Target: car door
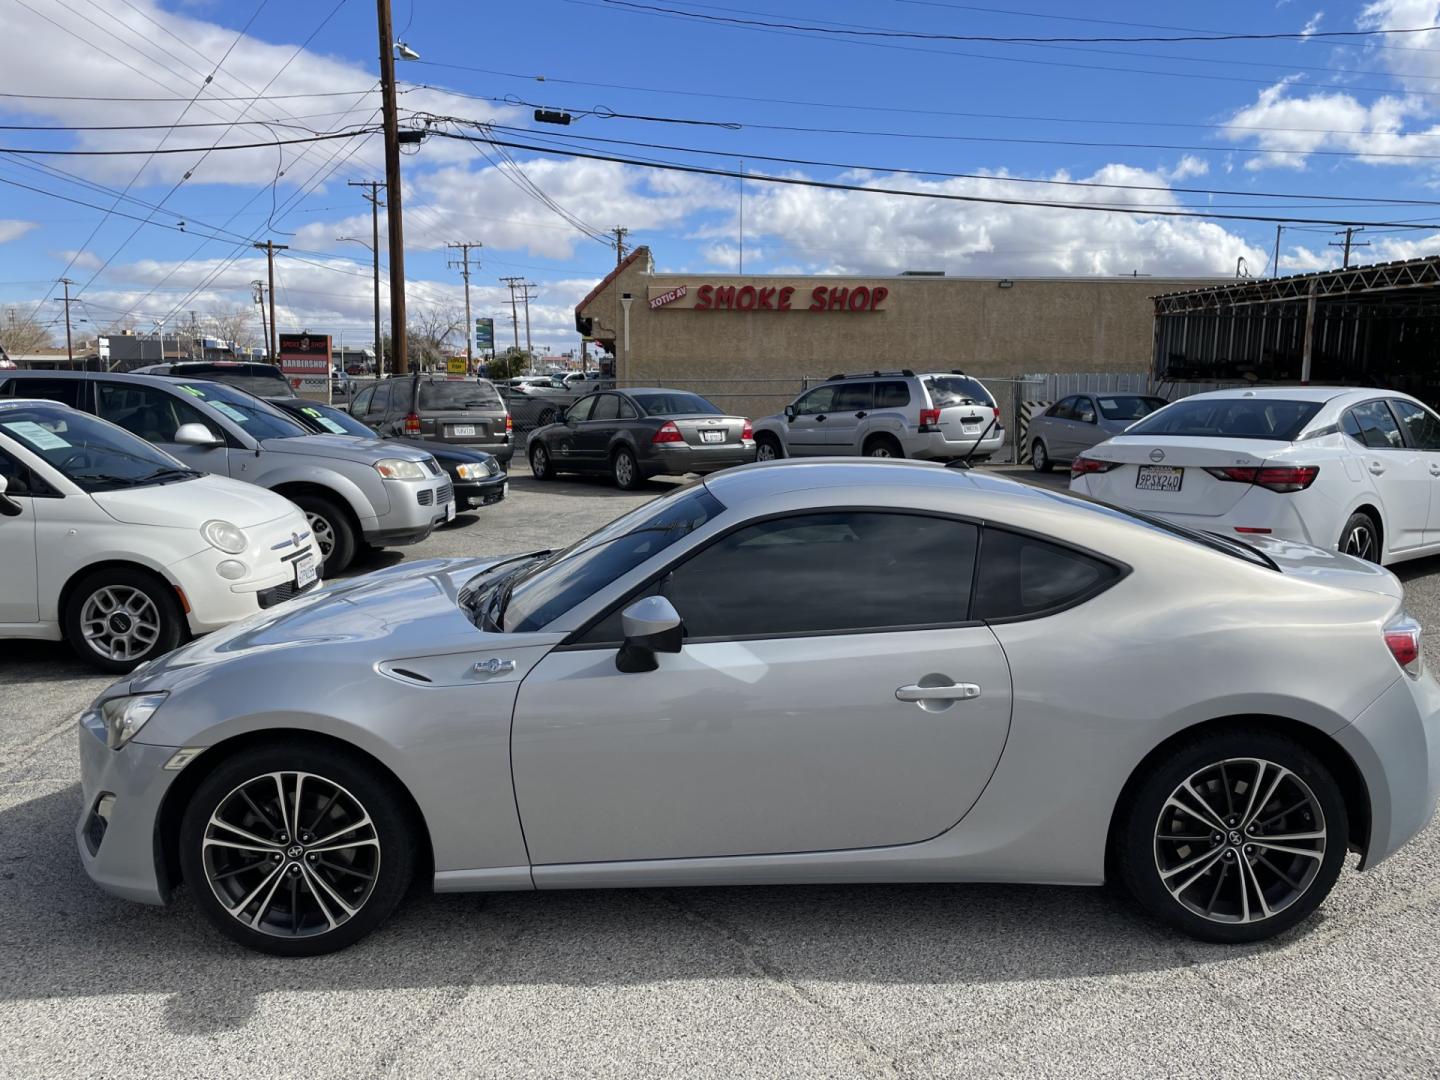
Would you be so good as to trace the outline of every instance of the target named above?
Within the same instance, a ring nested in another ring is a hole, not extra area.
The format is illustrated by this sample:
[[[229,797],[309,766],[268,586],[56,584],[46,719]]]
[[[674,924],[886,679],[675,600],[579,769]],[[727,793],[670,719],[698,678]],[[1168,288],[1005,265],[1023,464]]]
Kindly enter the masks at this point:
[[[564,468],[583,468],[583,460],[578,454],[577,440],[581,425],[588,420],[596,399],[592,396],[581,399],[565,410],[564,419],[548,429],[545,440],[555,461],[564,463]]]
[[[383,436],[390,437],[398,434],[391,424],[391,403],[398,384],[393,380],[387,380],[377,384],[365,416],[365,422]]]
[[[1429,506],[1425,534],[1422,542],[1426,545],[1440,544],[1440,417],[1419,403],[1408,399],[1394,398],[1389,403],[1400,423],[1408,445],[1419,454],[1424,463],[1429,492]]]
[[[833,408],[837,385],[827,383],[804,394],[793,403],[794,415],[788,417],[785,433],[788,454],[796,456],[820,455],[827,452],[825,425]]]
[[[831,412],[827,417],[824,427],[826,451],[833,455],[857,455],[861,453],[862,433],[868,429],[864,421],[875,409],[875,383],[861,382],[839,384],[837,388]]]
[[[1342,418],[1342,428],[1352,441],[1351,450],[1357,452],[1369,481],[1378,495],[1386,546],[1393,553],[1415,548],[1424,545],[1430,517],[1430,492],[1436,478],[1430,475],[1427,454],[1408,445],[1399,424],[1386,401],[1379,398],[1351,407]]]
[[[1064,399],[1051,409],[1047,415],[1051,421],[1047,426],[1046,443],[1052,458],[1058,460],[1071,460],[1080,453],[1078,432],[1081,398],[1077,394]]]
[[[96,415],[120,426],[171,454],[188,466],[215,475],[228,476],[230,472],[228,440],[222,427],[185,400],[183,391],[134,383],[102,379],[96,380]],[[193,446],[175,442],[176,431],[185,424],[200,424],[222,441],[217,446]]]
[[[620,428],[620,398],[614,393],[602,393],[595,396],[587,419],[577,423],[574,436],[575,458],[583,467],[591,469],[603,469],[608,463],[608,449],[611,441]]]
[[[533,864],[546,864],[828,851],[919,842],[950,829],[978,798],[998,761],[1008,731],[1012,698],[1008,663],[989,627],[967,620],[978,530],[972,523],[911,512],[822,511],[744,523],[666,569],[646,591],[662,591],[686,621],[682,652],[662,655],[655,671],[627,674],[616,670],[621,604],[572,643],[549,654],[526,678],[517,700],[511,746],[516,796]]]
[[[35,501],[30,492],[31,470],[0,444],[0,474],[6,481],[6,495],[21,511],[15,516],[0,516],[0,566],[5,569],[0,575],[0,624],[30,624],[38,621],[38,578]]]

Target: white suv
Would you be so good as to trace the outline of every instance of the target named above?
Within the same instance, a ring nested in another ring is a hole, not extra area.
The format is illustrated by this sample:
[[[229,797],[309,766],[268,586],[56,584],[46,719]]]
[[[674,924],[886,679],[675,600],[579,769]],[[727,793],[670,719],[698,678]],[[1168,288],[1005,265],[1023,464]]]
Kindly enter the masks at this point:
[[[1004,433],[997,401],[980,381],[959,371],[920,374],[907,370],[834,376],[799,396],[782,413],[756,420],[753,426],[759,461],[806,455],[896,457],[943,461],[964,458],[978,462],[987,459],[1003,445]]]

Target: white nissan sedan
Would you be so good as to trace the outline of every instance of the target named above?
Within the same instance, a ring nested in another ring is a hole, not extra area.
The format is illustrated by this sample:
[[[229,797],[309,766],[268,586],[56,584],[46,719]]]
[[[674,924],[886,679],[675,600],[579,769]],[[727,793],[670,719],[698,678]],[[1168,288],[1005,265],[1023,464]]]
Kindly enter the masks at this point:
[[[285,497],[255,485],[198,472],[118,426],[50,401],[0,398],[0,638],[66,639],[83,658],[108,671],[125,672],[172,649],[192,635],[215,630],[316,586],[321,558],[304,514]]]
[[[1440,552],[1440,417],[1415,398],[1397,392],[1374,389],[1279,387],[1209,392],[1173,402],[1073,461],[1070,490],[1199,530],[1235,536],[1268,536],[1311,544],[1385,564]]]

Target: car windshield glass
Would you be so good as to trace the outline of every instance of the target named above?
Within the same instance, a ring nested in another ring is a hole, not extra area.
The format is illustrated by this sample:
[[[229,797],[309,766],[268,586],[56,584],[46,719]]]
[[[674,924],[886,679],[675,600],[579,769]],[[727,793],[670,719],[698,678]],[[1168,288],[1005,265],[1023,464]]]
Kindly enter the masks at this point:
[[[1166,405],[1163,399],[1153,397],[1132,395],[1096,396],[1102,418],[1109,420],[1137,420]]]
[[[375,437],[375,432],[345,411],[320,403],[308,403],[298,407],[298,418],[306,425],[321,433],[352,435],[360,437],[371,438]]]
[[[966,404],[995,405],[995,401],[986,388],[977,380],[966,376],[944,375],[925,377],[924,382],[929,391],[933,405],[938,408]]]
[[[200,475],[153,445],[106,421],[70,409],[25,403],[0,403],[0,433],[46,461],[87,492],[96,492],[190,479]]]
[[[504,408],[503,404],[497,392],[490,385],[472,382],[455,381],[451,382],[421,382],[419,392],[419,410],[469,409]]]
[[[257,439],[300,437],[310,433],[298,421],[241,389],[216,382],[184,382],[178,387],[182,392],[209,405],[227,418],[240,425],[248,434]]]
[[[1181,399],[1126,430],[1126,435],[1166,435],[1196,437],[1240,438],[1293,441],[1320,409],[1322,403],[1268,398],[1235,398]]]
[[[635,393],[631,395],[648,416],[673,416],[698,414],[709,415],[718,415],[720,411],[717,407],[705,399],[693,394],[671,391],[661,393]]]
[[[527,632],[539,630],[562,614],[724,512],[724,506],[703,485],[685,489],[645,505],[620,518],[564,550],[518,573],[513,581],[503,584],[507,596],[498,618],[506,633]]]

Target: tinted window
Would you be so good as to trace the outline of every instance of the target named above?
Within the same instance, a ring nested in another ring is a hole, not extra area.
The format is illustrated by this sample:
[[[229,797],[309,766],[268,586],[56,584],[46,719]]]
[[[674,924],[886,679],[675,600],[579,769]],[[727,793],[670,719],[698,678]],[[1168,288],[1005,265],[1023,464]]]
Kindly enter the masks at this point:
[[[618,400],[618,415],[620,419],[629,420],[637,419],[639,415],[634,405],[626,398],[620,397]]]
[[[617,396],[612,394],[602,394],[596,400],[589,418],[593,421],[606,421],[615,420],[618,416],[618,408],[619,400]]]
[[[833,386],[827,385],[818,388],[804,395],[794,403],[799,415],[818,415],[833,411],[833,404],[837,388]]]
[[[44,399],[59,402],[75,408],[84,408],[81,403],[82,396],[81,392],[87,380],[75,379],[70,380],[52,379],[11,379],[6,386],[5,391],[6,396]]]
[[[1387,449],[1397,449],[1403,447],[1403,438],[1394,418],[1385,402],[1376,400],[1359,405],[1346,412],[1341,424],[1346,434],[1367,447]]]
[[[578,422],[588,420],[595,403],[596,397],[587,397],[579,400],[566,411],[566,419]]]
[[[364,413],[368,409],[375,394],[375,387],[370,387],[360,392],[352,404],[351,411],[354,414]]]
[[[263,371],[236,371],[229,369],[199,371],[184,371],[185,378],[211,380],[237,387],[253,394],[261,396],[293,398],[297,396],[287,379],[278,369],[271,369],[271,373]]]
[[[1418,449],[1431,451],[1440,450],[1440,419],[1427,409],[1413,402],[1401,399],[1393,399],[1390,403],[1394,411],[1404,428],[1411,445]]]
[[[753,524],[721,539],[678,567],[660,588],[683,616],[688,637],[725,639],[748,636],[873,630],[963,622],[967,619],[977,533],[976,526],[946,519],[898,513],[843,512],[794,516]]]
[[[977,576],[975,616],[986,619],[1022,617],[1061,607],[1083,598],[1112,581],[1119,575],[1112,565],[1089,556],[1033,537],[987,528],[982,542],[980,570]]]
[[[1108,420],[1137,420],[1164,406],[1166,402],[1162,398],[1134,395],[1111,395],[1096,398],[1101,416]]]
[[[631,395],[647,416],[718,415],[721,411],[715,405],[698,395],[675,391],[668,391],[661,393],[638,393]]]
[[[1080,397],[1076,399],[1076,418],[1079,422],[1088,423],[1095,423],[1097,418],[1094,404],[1092,399],[1088,397]]]
[[[299,437],[307,434],[305,427],[285,413],[238,388],[212,382],[178,383],[178,389],[184,394],[205,402],[212,408],[242,427],[245,432],[255,439]]]
[[[879,409],[902,408],[910,404],[911,397],[908,385],[902,381],[882,382],[875,384],[875,408]]]
[[[375,387],[373,399],[370,406],[370,411],[376,414],[384,414],[389,411],[392,393],[395,388],[395,383],[388,381],[379,384]]]
[[[1246,438],[1293,441],[1320,409],[1321,403],[1264,398],[1184,399],[1142,420],[1127,430],[1126,435],[1175,435],[1197,437]]]
[[[0,451],[0,477],[4,478],[7,486],[5,494],[12,496],[25,496],[29,497],[55,495],[55,491],[29,468],[3,451]]]
[[[1047,412],[1047,416],[1058,419],[1075,419],[1077,414],[1074,406],[1077,399],[1073,396],[1064,399],[1052,406]]]
[[[168,480],[181,480],[201,474],[185,468],[168,454],[127,432],[86,414],[55,407],[0,403],[0,432],[47,462],[86,491],[104,491]]]
[[[96,384],[98,399],[97,415],[117,425],[148,442],[172,442],[179,427],[186,423],[198,423],[218,435],[216,428],[201,412],[165,390],[135,384],[100,381]]]
[[[939,408],[966,404],[995,405],[995,399],[978,380],[966,376],[952,375],[925,376],[924,382],[929,392],[933,405]]]
[[[839,412],[848,412],[867,411],[874,408],[874,383],[856,383],[839,386],[834,401],[834,411]]]
[[[443,410],[504,409],[498,393],[491,384],[460,381],[446,382],[421,382],[419,388],[419,410],[424,411]]]

